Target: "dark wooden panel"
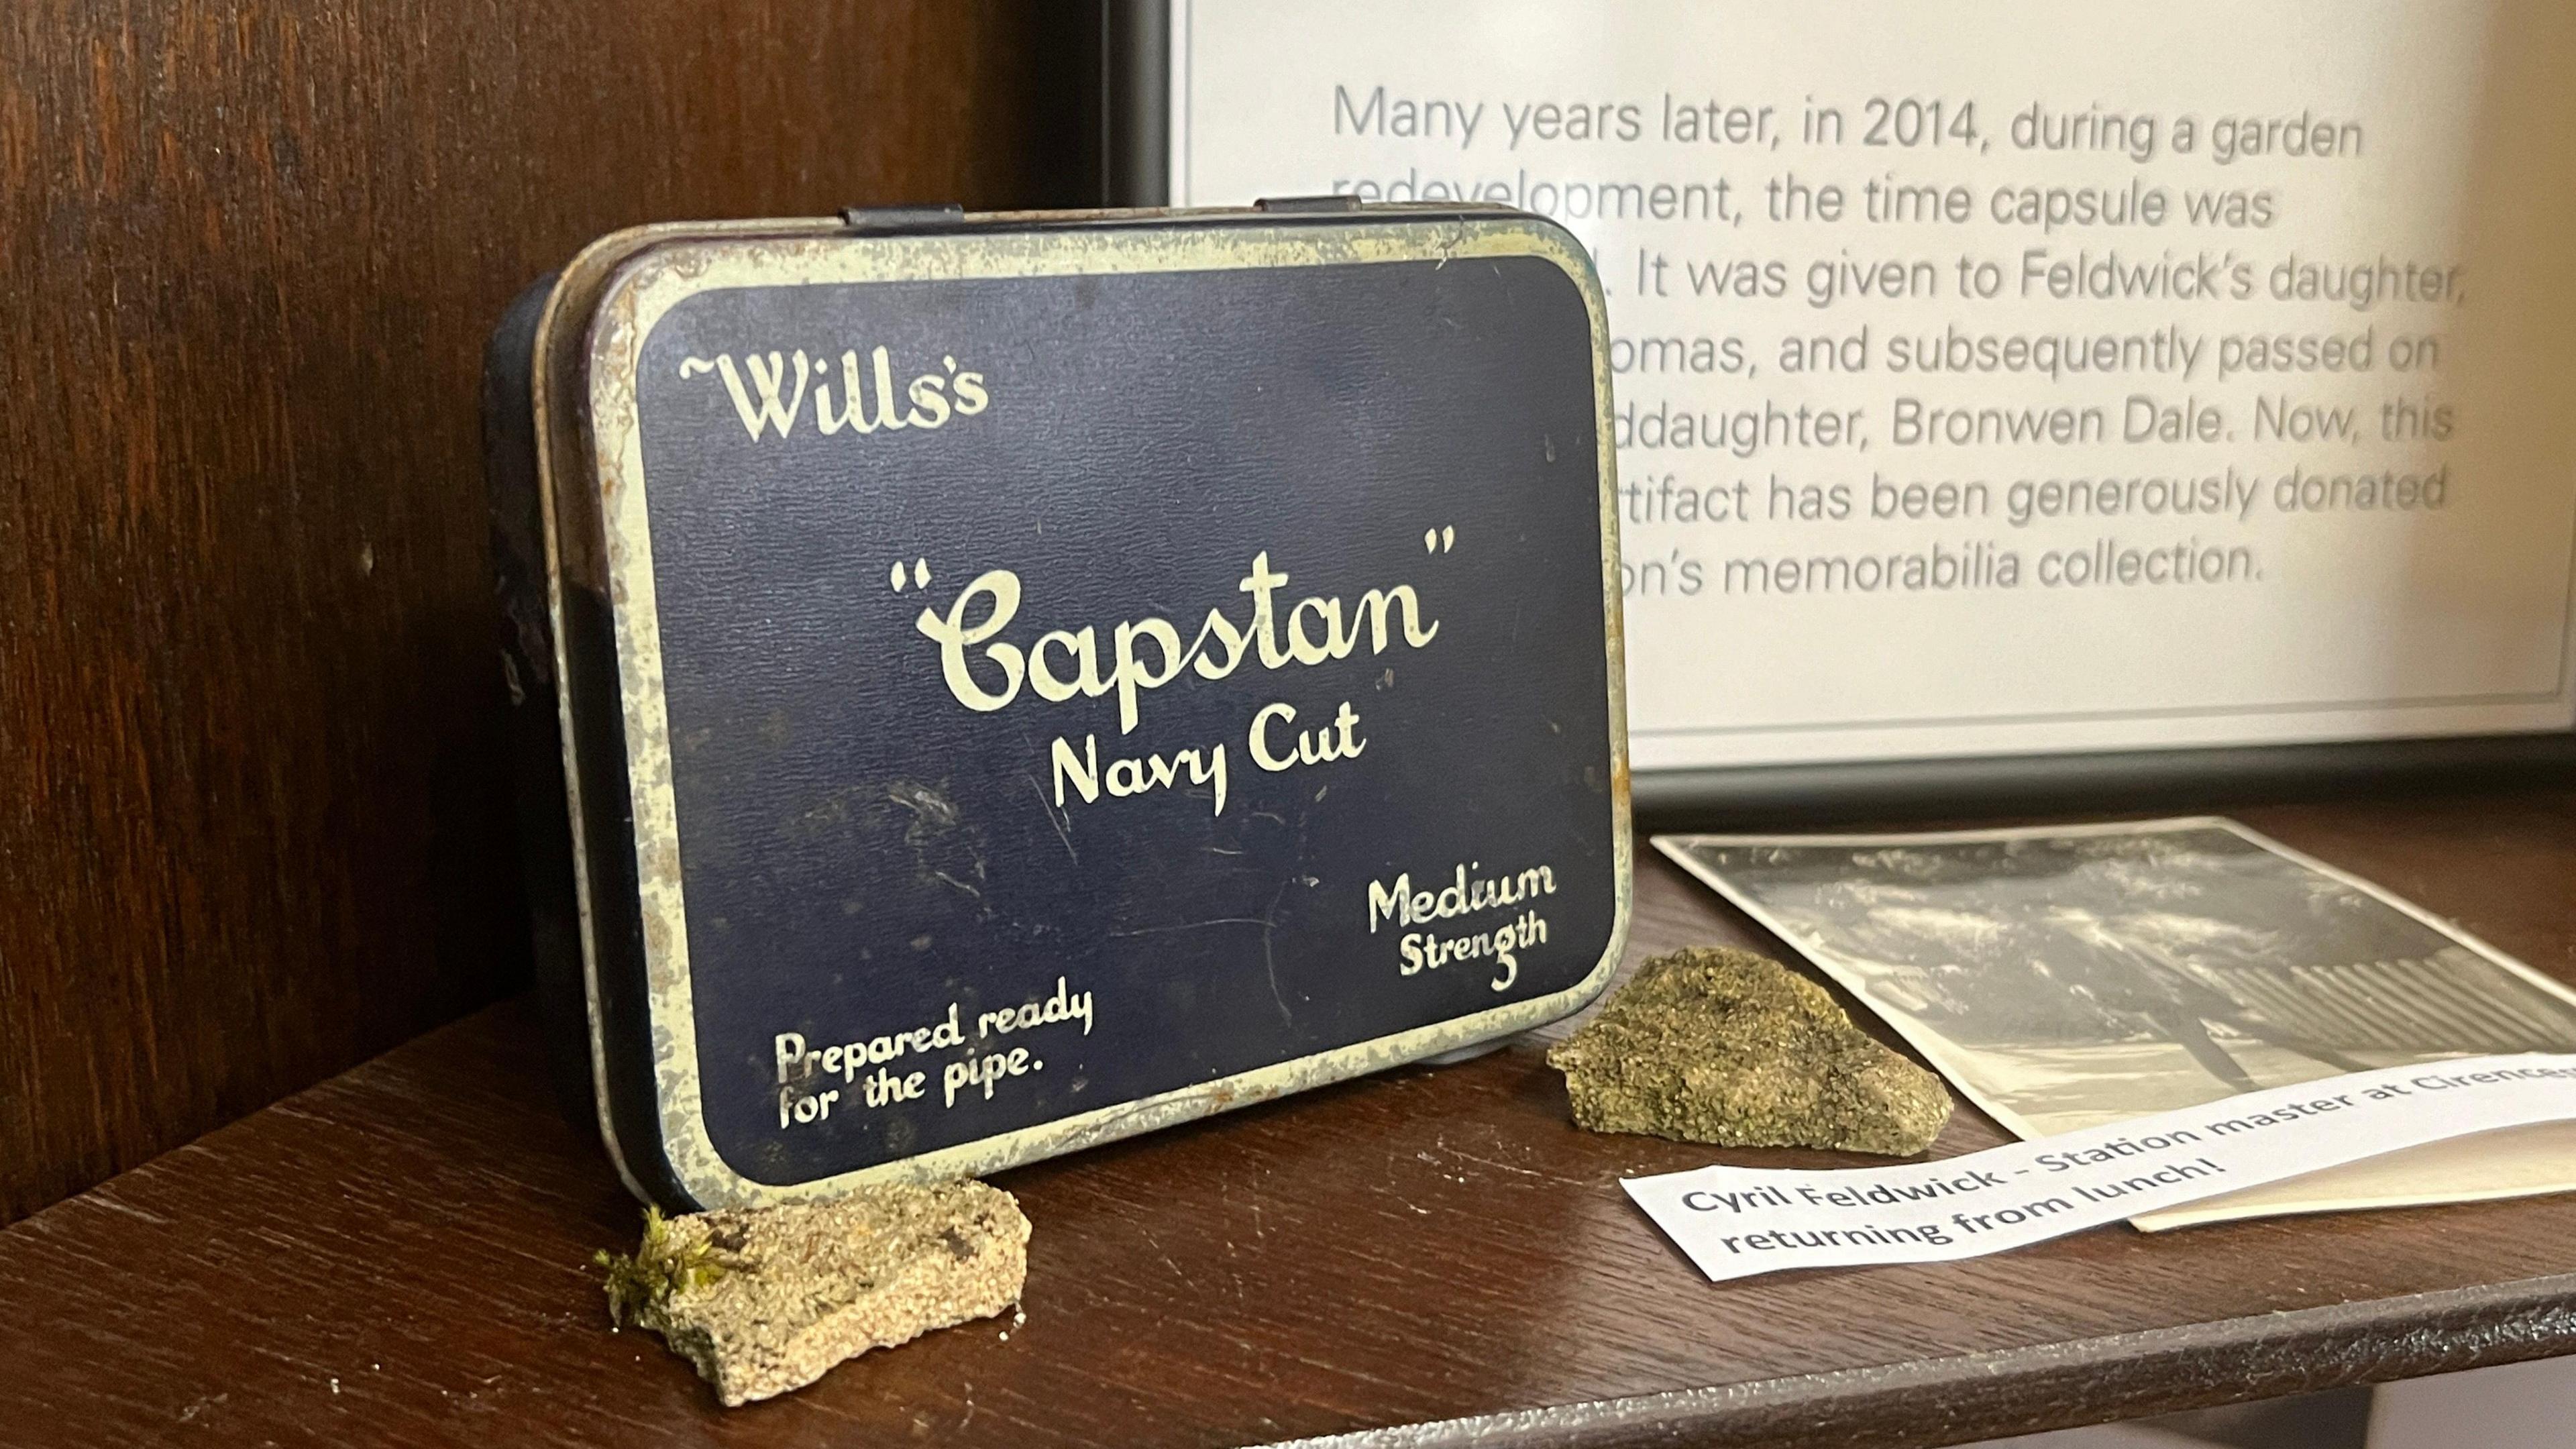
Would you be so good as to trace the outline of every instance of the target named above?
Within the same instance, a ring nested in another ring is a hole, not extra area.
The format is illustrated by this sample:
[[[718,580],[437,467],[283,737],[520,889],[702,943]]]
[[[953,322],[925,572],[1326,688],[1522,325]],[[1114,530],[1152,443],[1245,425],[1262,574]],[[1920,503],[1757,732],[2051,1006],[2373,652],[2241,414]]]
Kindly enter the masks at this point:
[[[2576,1351],[2576,1196],[2215,1226],[2150,1237],[2112,1226],[1995,1258],[1705,1283],[1628,1203],[1617,1178],[1699,1164],[1852,1165],[1829,1153],[1738,1152],[1577,1131],[1535,1040],[1450,1069],[1404,1069],[1004,1174],[1035,1223],[1024,1327],[971,1324],[844,1367],[792,1398],[729,1413],[655,1339],[608,1333],[590,1249],[633,1239],[637,1213],[597,1152],[550,1113],[530,1014],[513,1002],[451,1027],[0,1233],[0,1443],[447,1445],[1220,1445],[1431,1421],[1386,1445],[1927,1445]],[[2562,978],[2576,978],[2576,794],[2257,808],[2239,814],[2295,846],[2375,876]],[[1631,958],[1683,942],[1775,944],[1658,858],[1646,859]],[[1954,1155],[2001,1141],[1992,1124],[1963,1109],[1935,1150]]]
[[[18,1],[0,8],[0,638],[0,1220],[22,1214],[489,999],[521,979],[525,950],[510,852],[478,451],[478,348],[509,297],[597,233],[653,218],[823,213],[848,202],[1080,204],[1089,200],[1081,7],[932,0],[438,0]]]

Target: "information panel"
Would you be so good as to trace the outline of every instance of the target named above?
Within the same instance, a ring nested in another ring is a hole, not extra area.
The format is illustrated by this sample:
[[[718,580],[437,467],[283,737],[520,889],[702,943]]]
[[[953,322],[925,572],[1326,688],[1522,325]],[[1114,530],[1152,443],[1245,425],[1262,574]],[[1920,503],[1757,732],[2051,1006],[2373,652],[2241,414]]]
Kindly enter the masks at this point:
[[[2570,726],[2570,556],[2576,540],[2576,136],[2576,11],[2557,0],[2165,0],[2155,5],[1776,0],[1421,0],[1176,0],[1170,20],[1170,179],[1176,205],[1336,191],[1379,201],[1500,201],[1557,217],[1592,250],[1611,296],[1634,759],[1640,769],[2563,730]]]

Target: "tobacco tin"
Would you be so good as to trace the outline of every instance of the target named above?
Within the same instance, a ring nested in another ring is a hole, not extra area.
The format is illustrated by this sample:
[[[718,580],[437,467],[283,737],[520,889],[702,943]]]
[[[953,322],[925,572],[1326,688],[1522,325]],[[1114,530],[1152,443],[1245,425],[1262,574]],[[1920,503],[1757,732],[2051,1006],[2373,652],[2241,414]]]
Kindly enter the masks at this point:
[[[1578,1009],[1607,982],[1627,931],[1631,869],[1608,365],[1600,288],[1584,251],[1554,223],[1510,210],[1325,204],[1248,211],[969,215],[928,209],[823,220],[654,226],[606,237],[524,297],[495,335],[487,375],[487,443],[541,975],[609,1149],[637,1194],[679,1210],[827,1195],[868,1178],[976,1174],[1519,1033]]]

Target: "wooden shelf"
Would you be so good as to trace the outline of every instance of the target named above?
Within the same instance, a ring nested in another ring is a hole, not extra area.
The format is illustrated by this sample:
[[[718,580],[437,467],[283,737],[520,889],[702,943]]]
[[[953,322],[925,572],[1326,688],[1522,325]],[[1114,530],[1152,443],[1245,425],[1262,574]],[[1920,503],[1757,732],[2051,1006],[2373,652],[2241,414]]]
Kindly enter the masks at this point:
[[[530,1012],[516,1002],[475,1015],[0,1232],[0,1442],[400,1445],[1230,1444],[1417,1424],[1403,1444],[1935,1444],[2576,1351],[2576,1196],[2213,1227],[2152,1238],[2114,1227],[1984,1261],[1704,1283],[1624,1200],[1616,1179],[1712,1161],[1708,1148],[1578,1132],[1535,1040],[1457,1067],[1400,1071],[1004,1175],[1036,1224],[1024,1327],[979,1323],[859,1360],[792,1398],[729,1413],[654,1338],[607,1332],[591,1250],[632,1242],[637,1214],[598,1153],[555,1115]],[[2234,811],[2268,833],[2410,896],[2545,971],[2576,978],[2576,795],[2549,793],[2347,802]],[[1632,957],[1690,942],[1777,943],[1643,852]],[[1937,1150],[1959,1154],[2002,1139],[1964,1107]],[[1730,1153],[1728,1161],[1822,1165],[1825,1153]]]

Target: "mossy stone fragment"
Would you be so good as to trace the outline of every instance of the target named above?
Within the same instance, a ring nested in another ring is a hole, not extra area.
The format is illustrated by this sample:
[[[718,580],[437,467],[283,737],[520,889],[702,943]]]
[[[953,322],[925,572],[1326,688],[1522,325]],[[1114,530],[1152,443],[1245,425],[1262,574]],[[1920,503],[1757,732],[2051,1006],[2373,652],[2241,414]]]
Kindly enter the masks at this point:
[[[1648,960],[1587,1025],[1549,1052],[1548,1061],[1564,1073],[1577,1124],[1595,1131],[1637,1133],[1730,1146],[1799,1146],[1907,1156],[1927,1149],[1948,1119],[1952,1102],[1940,1079],[1858,1029],[1824,989],[1766,957],[1730,948],[1688,948]]]
[[[837,1200],[754,1209],[726,1209],[668,1219],[649,1214],[644,1242],[633,1257],[601,1254],[614,1318],[659,1333],[673,1350],[690,1359],[728,1407],[797,1389],[857,1353],[903,1343],[926,1332],[1002,1312],[1018,1301],[1025,1282],[1030,1225],[1011,1195],[978,1181],[867,1186]]]

